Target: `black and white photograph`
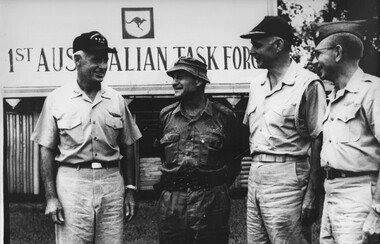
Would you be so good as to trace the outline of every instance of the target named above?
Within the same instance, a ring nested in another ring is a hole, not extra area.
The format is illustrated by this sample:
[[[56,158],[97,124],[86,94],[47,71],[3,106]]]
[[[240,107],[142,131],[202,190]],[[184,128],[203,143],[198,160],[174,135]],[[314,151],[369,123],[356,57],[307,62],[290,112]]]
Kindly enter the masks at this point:
[[[66,0],[0,0],[0,149],[0,243],[11,244],[310,244],[380,244],[380,0]]]

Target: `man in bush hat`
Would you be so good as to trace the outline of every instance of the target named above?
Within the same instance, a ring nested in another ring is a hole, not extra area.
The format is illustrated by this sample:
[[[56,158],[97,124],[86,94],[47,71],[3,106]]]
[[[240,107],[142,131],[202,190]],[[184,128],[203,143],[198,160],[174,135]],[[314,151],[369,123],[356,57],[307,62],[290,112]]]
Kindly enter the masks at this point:
[[[164,108],[160,113],[162,135],[160,142],[164,151],[162,158],[162,175],[161,182],[163,189],[158,203],[159,231],[160,243],[228,243],[229,229],[228,221],[230,212],[230,200],[228,188],[234,181],[241,169],[242,149],[242,125],[231,110],[217,102],[211,101],[205,96],[205,85],[211,82],[207,76],[207,65],[200,60],[190,57],[180,57],[173,67],[166,72],[173,80],[174,95],[179,101]]]
[[[108,53],[116,53],[115,49],[109,48],[106,38],[97,31],[92,31],[76,37],[73,43],[74,60],[77,71],[77,80],[57,89],[48,95],[31,139],[40,145],[41,167],[41,176],[44,184],[47,204],[45,213],[51,217],[56,227],[56,242],[61,244],[100,243],[123,243],[123,220],[125,216],[129,221],[136,213],[135,192],[135,162],[133,145],[141,136],[123,97],[114,90],[102,84],[107,69]],[[59,166],[56,174],[55,166]]]
[[[247,235],[248,243],[311,243],[311,225],[318,216],[318,188],[319,154],[321,146],[321,130],[322,120],[326,105],[326,99],[323,85],[318,76],[301,67],[290,58],[291,45],[295,44],[292,28],[285,20],[278,16],[266,16],[261,22],[248,33],[240,36],[251,41],[252,47],[250,53],[254,58],[258,68],[267,70],[266,75],[254,77],[251,85],[249,98],[244,121],[250,127],[250,150],[253,161],[250,170],[248,184],[247,215]]]
[[[380,181],[379,177],[380,155],[380,78],[364,73],[359,66],[359,62],[363,54],[363,21],[345,21],[316,24],[315,37],[315,52],[322,78],[334,82],[334,88],[329,96],[329,103],[323,124],[323,145],[321,153],[321,166],[325,169],[326,177],[324,184],[326,192],[321,227],[320,243],[380,243]]]

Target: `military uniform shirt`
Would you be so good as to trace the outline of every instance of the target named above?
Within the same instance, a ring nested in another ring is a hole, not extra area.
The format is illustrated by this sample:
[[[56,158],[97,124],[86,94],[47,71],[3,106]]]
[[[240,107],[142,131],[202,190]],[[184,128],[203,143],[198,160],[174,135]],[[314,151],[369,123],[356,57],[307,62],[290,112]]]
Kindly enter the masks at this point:
[[[59,152],[55,158],[56,161],[76,164],[86,162],[107,162],[121,159],[120,149],[123,149],[128,145],[132,144],[142,136],[133,119],[125,101],[121,95],[114,90],[102,84],[93,102],[80,88],[76,82],[59,88],[54,91],[47,97],[39,119],[32,135],[32,140],[45,147],[52,149],[58,148]]]
[[[241,130],[241,125],[231,110],[218,103],[212,102],[207,99],[206,105],[203,111],[197,116],[193,118],[189,117],[181,108],[181,104],[178,102],[163,109],[160,114],[161,128],[163,133],[160,142],[163,146],[165,151],[165,159],[162,166],[163,173],[182,175],[194,172],[219,172],[227,168],[227,164],[232,163],[232,159],[238,154],[241,139],[242,137],[238,135]],[[240,170],[240,161],[238,165],[233,165],[231,171]]]
[[[359,68],[347,84],[345,88],[337,91],[333,90],[329,97],[330,103],[324,118],[323,129],[323,145],[321,153],[321,163],[322,167],[329,166],[338,169],[350,171],[378,171],[380,162],[380,78],[365,73]]]
[[[251,84],[250,94],[245,116],[244,123],[250,126],[250,148],[251,154],[258,153],[299,156],[306,156],[310,146],[311,139],[315,139],[319,135],[322,130],[322,122],[326,107],[326,95],[322,84],[318,76],[303,68],[292,61],[292,62],[284,78],[271,90],[269,81],[265,72],[265,76],[257,76]]]

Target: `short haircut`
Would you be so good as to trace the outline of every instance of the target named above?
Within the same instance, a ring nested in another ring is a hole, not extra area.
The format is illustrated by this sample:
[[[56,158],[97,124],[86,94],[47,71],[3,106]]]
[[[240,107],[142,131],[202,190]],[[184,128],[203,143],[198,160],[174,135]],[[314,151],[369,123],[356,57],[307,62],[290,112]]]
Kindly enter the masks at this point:
[[[282,38],[277,36],[273,36],[272,39],[272,40],[276,40],[281,39],[283,42],[284,43],[282,51],[287,52],[291,51],[292,44],[291,44],[286,40]]]
[[[87,56],[87,53],[84,51],[80,50],[78,51],[77,51],[74,53],[73,54],[74,57],[78,55],[78,56],[85,57]]]
[[[343,56],[351,60],[357,60],[361,59],[363,55],[364,47],[363,43],[360,38],[353,34],[349,33],[337,33],[332,35],[331,34],[330,44],[333,45],[338,45],[342,46],[343,50]]]

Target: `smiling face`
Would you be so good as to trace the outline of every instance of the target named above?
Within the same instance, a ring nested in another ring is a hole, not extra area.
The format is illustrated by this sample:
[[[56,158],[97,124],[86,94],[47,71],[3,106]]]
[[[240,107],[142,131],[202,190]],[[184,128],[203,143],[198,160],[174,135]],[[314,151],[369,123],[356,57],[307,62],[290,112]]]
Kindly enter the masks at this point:
[[[276,60],[277,56],[277,52],[275,47],[274,45],[278,38],[274,37],[262,37],[264,38],[256,39],[251,39],[251,42],[252,46],[250,52],[250,53],[254,58],[256,62],[257,66],[257,68],[261,68],[266,69],[271,68],[274,60]]]
[[[91,53],[83,53],[83,55],[80,55],[80,58],[76,58],[76,62],[78,71],[78,75],[79,79],[83,82],[94,83],[92,82],[98,83],[102,82],[105,76],[107,69],[108,57],[108,53],[106,52],[95,52]]]
[[[334,81],[334,76],[335,72],[334,71],[336,67],[337,63],[335,59],[335,53],[334,49],[335,47],[328,38],[327,38],[322,41],[319,44],[315,49],[315,58],[317,59],[318,63],[319,74],[321,78],[327,80]]]
[[[178,70],[180,71],[175,72],[173,76],[173,82],[172,86],[174,90],[175,94],[173,95],[177,98],[185,98],[197,92],[199,92],[199,85],[201,81],[196,77],[183,70]]]

